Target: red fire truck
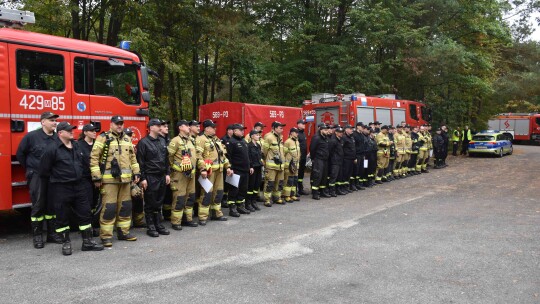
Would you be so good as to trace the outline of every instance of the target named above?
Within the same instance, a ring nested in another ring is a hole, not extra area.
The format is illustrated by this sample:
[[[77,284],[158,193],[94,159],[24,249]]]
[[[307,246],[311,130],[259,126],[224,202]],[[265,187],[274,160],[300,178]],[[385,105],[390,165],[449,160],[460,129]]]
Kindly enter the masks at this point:
[[[502,132],[511,134],[513,140],[520,141],[540,141],[540,113],[502,113],[493,117],[488,121],[489,129],[498,130]]]
[[[304,100],[303,111],[303,116],[307,122],[306,129],[306,136],[310,139],[316,131],[316,125],[322,122],[329,124],[339,124],[343,126],[347,124],[355,125],[358,121],[367,124],[370,122],[378,121],[383,125],[391,125],[395,126],[399,124],[403,121],[412,126],[418,126],[427,123],[431,120],[431,115],[430,110],[424,103],[413,101],[396,99],[395,95],[389,94],[374,96],[366,96],[361,93],[350,94],[346,95],[340,94],[337,95],[326,93],[320,94],[312,94],[312,100]]]
[[[124,116],[126,126],[134,130],[133,138],[135,142],[146,134],[146,126],[148,119],[148,103],[150,99],[148,77],[148,71],[141,57],[127,50],[90,42],[47,35],[9,28],[0,28],[0,96],[4,97],[0,105],[0,169],[3,173],[3,177],[0,181],[0,210],[5,210],[28,206],[30,202],[23,169],[15,158],[18,145],[25,134],[40,127],[40,113],[50,111],[59,115],[58,121],[67,121],[77,126],[75,137],[81,132],[84,124],[92,123],[103,131],[108,130],[111,116],[116,115]],[[2,9],[0,16],[0,25],[9,26],[20,20],[33,22],[33,13]]]
[[[302,109],[300,108],[281,106],[253,104],[237,102],[223,101],[219,101],[200,106],[199,111],[199,116],[200,120],[210,119],[217,123],[217,128],[216,133],[220,138],[225,134],[227,125],[235,123],[242,123],[247,129],[247,131],[251,130],[256,122],[261,122],[267,126],[263,132],[269,132],[272,122],[277,121],[286,124],[284,135],[284,139],[286,139],[290,128],[295,127],[297,122],[302,116]]]

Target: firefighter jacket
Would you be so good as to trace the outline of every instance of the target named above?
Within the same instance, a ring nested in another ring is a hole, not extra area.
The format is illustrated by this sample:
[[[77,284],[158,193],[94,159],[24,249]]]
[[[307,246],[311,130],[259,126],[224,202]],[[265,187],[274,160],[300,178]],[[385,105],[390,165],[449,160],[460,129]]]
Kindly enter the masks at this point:
[[[320,133],[320,130],[312,139],[310,145],[310,155],[312,160],[318,159],[326,161],[329,157],[329,145],[328,138]]]
[[[404,132],[403,133],[403,134],[405,138],[405,149],[406,153],[412,153],[413,147],[413,141],[410,133]]]
[[[417,143],[420,151],[426,151],[429,149],[430,143],[426,142],[431,139],[427,136],[426,135],[427,132],[419,132],[418,135]]]
[[[229,160],[231,167],[235,172],[239,172],[248,173],[250,168],[249,151],[248,145],[246,141],[242,137],[238,137],[233,135],[229,140],[227,147],[227,156]]]
[[[396,152],[400,155],[405,153],[407,149],[407,142],[406,137],[404,134],[404,132],[396,132],[394,135],[394,142],[396,150]]]
[[[84,155],[77,141],[71,140],[72,148],[68,149],[62,141],[58,138],[56,138],[53,144],[49,145],[41,158],[40,167],[40,177],[49,178],[50,183],[64,183],[79,182],[84,177],[83,162]]]
[[[385,134],[381,132],[380,132],[376,135],[375,139],[378,149],[378,153],[382,153],[386,155],[389,154],[390,150],[390,140],[388,136],[388,134]]]
[[[366,153],[368,148],[368,140],[367,136],[360,132],[355,131],[354,130],[353,135],[355,142],[355,146],[356,158],[360,157],[365,156]]]
[[[197,160],[196,156],[197,154],[195,146],[192,141],[192,136],[186,136],[178,135],[171,140],[167,148],[168,152],[168,159],[170,167],[173,171],[185,173],[190,174],[194,174],[197,166]]]
[[[421,144],[418,142],[419,138],[419,133],[413,132],[410,133],[411,141],[412,145],[411,146],[411,154],[418,154],[419,148]]]
[[[48,145],[54,144],[54,142],[57,137],[56,133],[50,136],[45,133],[42,129],[38,129],[30,132],[24,136],[19,145],[16,154],[17,159],[26,171],[26,177],[28,181],[34,173],[38,174],[38,172],[40,165],[40,160]]]
[[[343,149],[343,142],[342,138],[337,137],[334,133],[329,140],[329,159],[330,165],[341,165],[343,161],[344,152]]]
[[[159,136],[156,138],[149,135],[140,140],[137,146],[137,150],[136,154],[141,174],[141,180],[146,180],[148,175],[158,175],[162,176],[166,175],[170,175],[170,170],[166,140],[163,136]]]
[[[299,130],[298,135],[298,142],[300,147],[301,157],[301,158],[305,159],[307,156],[307,139],[305,134],[305,130]]]
[[[438,134],[436,134],[433,139],[433,143],[434,151],[437,153],[441,153],[444,149],[444,139],[442,135]]]
[[[350,160],[354,160],[356,157],[356,152],[355,139],[352,134],[350,135],[344,134],[342,138],[343,143],[343,147],[344,159]]]
[[[131,138],[124,133],[118,134],[112,131],[101,133],[95,141],[92,149],[90,161],[90,169],[93,181],[101,181],[106,184],[113,183],[130,183],[133,175],[140,175],[140,168],[137,162],[135,153]],[[111,169],[113,163],[117,163],[121,172],[120,177],[113,177]]]
[[[285,161],[285,168],[290,168],[292,173],[293,172],[297,172],[297,170],[299,166],[299,162],[301,155],[300,144],[298,139],[296,138],[289,138],[285,141],[284,145]]]
[[[248,144],[249,152],[250,168],[256,168],[261,167],[263,166],[262,153],[261,147],[260,145],[253,142],[249,142]]]
[[[283,141],[282,135],[276,135],[273,131],[266,134],[264,138],[262,147],[263,157],[265,164],[266,169],[280,170],[284,170],[284,158],[285,160]]]
[[[206,170],[207,172],[210,168],[213,171],[221,172],[229,168],[230,164],[226,156],[226,151],[220,139],[215,136],[209,136],[204,134],[197,137],[196,143],[197,161],[197,166],[200,171]]]
[[[433,148],[432,139],[432,137],[430,133],[428,132],[430,131],[426,131],[424,134],[424,137],[427,145],[427,149],[429,150]]]

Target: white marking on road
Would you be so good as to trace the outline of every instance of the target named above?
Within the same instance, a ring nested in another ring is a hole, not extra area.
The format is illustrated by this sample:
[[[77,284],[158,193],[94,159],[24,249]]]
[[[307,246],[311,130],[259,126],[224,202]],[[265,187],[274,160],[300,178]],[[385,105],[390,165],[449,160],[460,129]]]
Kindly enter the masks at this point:
[[[200,272],[210,268],[219,267],[226,265],[232,265],[249,266],[267,262],[294,258],[310,254],[315,251],[302,243],[311,244],[321,240],[329,238],[336,234],[337,232],[351,228],[358,224],[361,219],[422,198],[434,194],[433,192],[427,192],[422,195],[408,199],[390,202],[371,209],[355,219],[346,220],[335,224],[300,235],[295,236],[283,242],[278,243],[252,249],[250,254],[240,254],[230,257],[200,264],[190,267],[182,269],[174,270],[164,273],[161,271],[157,273],[144,274],[92,287],[82,291],[82,294],[87,295],[97,291],[114,288],[127,285],[153,283],[180,277],[188,275],[192,273]]]

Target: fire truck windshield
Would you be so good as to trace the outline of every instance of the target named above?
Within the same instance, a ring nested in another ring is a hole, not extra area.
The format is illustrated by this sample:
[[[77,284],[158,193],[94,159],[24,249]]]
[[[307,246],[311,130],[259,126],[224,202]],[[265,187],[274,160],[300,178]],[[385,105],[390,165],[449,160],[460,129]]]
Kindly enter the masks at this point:
[[[537,125],[540,126],[540,117],[537,117],[535,120]]]
[[[137,76],[137,66],[127,64],[123,65],[111,65],[108,61],[94,60],[94,93],[97,95],[104,95],[113,96],[119,99],[126,104],[140,104],[139,90]]]
[[[431,120],[431,112],[429,108],[425,106],[421,106],[421,112],[422,118],[426,121],[430,122]]]

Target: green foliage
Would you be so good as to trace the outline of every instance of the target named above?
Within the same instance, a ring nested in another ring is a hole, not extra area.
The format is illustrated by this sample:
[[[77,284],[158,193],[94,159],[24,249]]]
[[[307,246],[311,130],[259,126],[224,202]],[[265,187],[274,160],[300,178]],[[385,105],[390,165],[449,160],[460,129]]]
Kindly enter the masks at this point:
[[[159,73],[159,78],[153,78],[152,114],[173,119],[196,117],[198,105],[220,100],[225,100],[298,106],[314,92],[350,93],[361,92],[371,95],[393,92],[402,98],[424,101],[433,108],[434,123],[446,123],[452,126],[472,125],[480,128],[492,114],[513,109],[536,110],[540,103],[540,44],[525,40],[532,30],[528,15],[540,9],[537,0],[504,1],[430,0],[266,0],[250,1],[228,0],[55,0],[18,0],[16,4],[36,13],[37,23],[29,29],[50,34],[93,40],[114,45],[120,39],[132,40],[132,48],[140,52],[149,66]],[[518,22],[511,26],[504,16],[511,14],[517,9]]]

